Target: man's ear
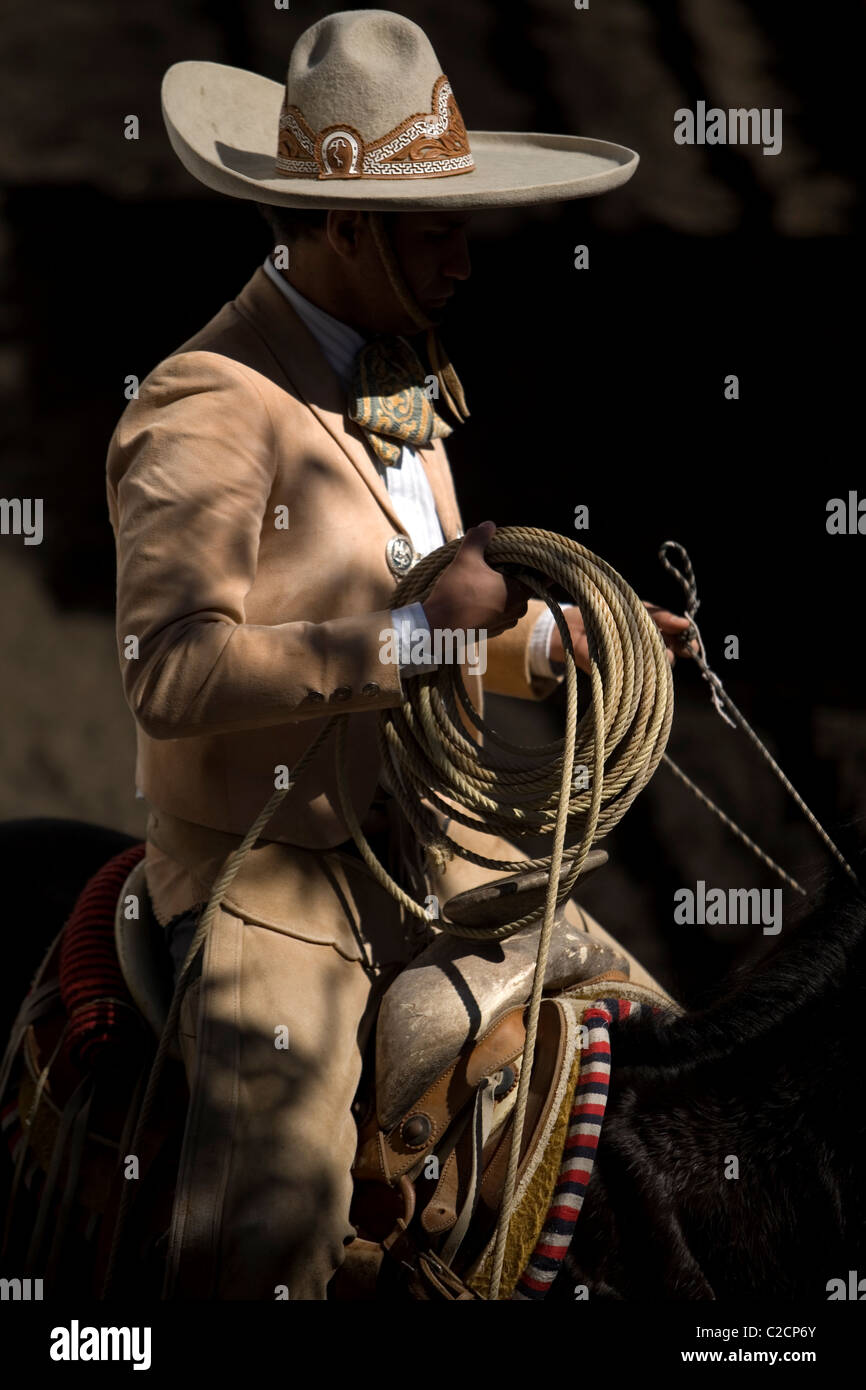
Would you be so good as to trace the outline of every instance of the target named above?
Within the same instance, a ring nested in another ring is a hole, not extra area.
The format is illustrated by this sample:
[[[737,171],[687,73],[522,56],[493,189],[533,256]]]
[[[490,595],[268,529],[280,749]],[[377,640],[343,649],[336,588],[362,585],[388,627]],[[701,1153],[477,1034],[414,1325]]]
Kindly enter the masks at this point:
[[[331,209],[328,213],[325,230],[328,243],[337,254],[351,260],[358,255],[361,244],[363,213],[354,209]]]

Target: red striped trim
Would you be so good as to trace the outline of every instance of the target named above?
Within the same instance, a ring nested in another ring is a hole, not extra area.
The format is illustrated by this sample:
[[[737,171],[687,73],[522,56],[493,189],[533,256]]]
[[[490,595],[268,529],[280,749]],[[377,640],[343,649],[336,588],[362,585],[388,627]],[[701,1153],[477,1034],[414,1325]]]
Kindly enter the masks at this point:
[[[589,1168],[575,1169],[572,1149],[583,1148],[597,1150],[609,1091],[610,1073],[596,1070],[599,1062],[610,1058],[610,1026],[614,1018],[621,1020],[648,1007],[625,999],[611,999],[592,1004],[584,1012],[581,1022],[597,1035],[583,1052],[558,1176],[544,1225],[527,1266],[517,1283],[512,1299],[537,1301],[544,1298],[559,1270],[540,1270],[536,1262],[542,1259],[561,1263],[570,1245],[594,1167],[594,1156],[583,1158]],[[578,1097],[585,1086],[592,1086],[595,1099],[585,1102]],[[580,1188],[578,1193],[569,1191],[572,1202],[566,1206],[561,1203],[567,1188]],[[566,1226],[566,1230],[553,1230],[553,1223]]]

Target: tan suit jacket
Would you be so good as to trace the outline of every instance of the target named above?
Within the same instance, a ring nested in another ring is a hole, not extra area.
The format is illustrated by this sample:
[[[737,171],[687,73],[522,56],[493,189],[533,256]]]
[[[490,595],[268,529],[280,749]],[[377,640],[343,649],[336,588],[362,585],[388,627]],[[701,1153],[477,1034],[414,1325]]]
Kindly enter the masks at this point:
[[[126,697],[138,723],[137,783],[151,803],[146,880],[162,924],[208,897],[221,867],[273,792],[275,767],[293,768],[333,713],[349,713],[347,779],[355,810],[363,822],[380,774],[376,729],[380,711],[401,703],[398,667],[379,660],[396,584],[386,562],[386,542],[404,530],[365,439],[346,418],[344,392],[312,336],[263,271],[258,269],[237,298],[147,377],[117,426],[108,456],[108,500],[117,542],[117,640]],[[350,834],[339,812],[333,736],[290,792],[237,875],[207,933],[200,976],[183,1002],[179,1033],[191,1094],[166,1261],[170,1298],[273,1298],[276,1285],[287,1284],[292,1299],[322,1299],[355,1230],[349,1220],[356,1132],[351,1109],[380,990],[414,952],[411,928],[418,925],[357,857],[335,848]],[[557,684],[531,678],[528,638],[543,605],[533,600],[523,620],[488,644],[485,677],[465,676],[472,703],[483,712],[483,691],[543,699]],[[447,541],[464,529],[445,452],[438,442],[421,454]],[[445,867],[424,862],[425,887],[440,901],[501,874],[456,856]],[[448,833],[469,848],[500,861],[526,857],[504,839],[452,824]],[[402,864],[405,822],[392,801],[385,812],[398,834]],[[290,1050],[275,1048],[274,1023],[290,1028]],[[274,525],[280,507],[288,508],[288,530]],[[586,932],[602,931],[587,915],[576,917]]]
[[[385,558],[388,539],[405,531],[363,435],[345,414],[345,393],[312,335],[260,268],[235,299],[148,375],[116,426],[107,460],[108,505],[117,547],[117,642],[125,695],[137,723],[137,783],[150,803],[186,821],[242,836],[274,790],[276,767],[293,768],[333,713],[349,713],[347,773],[353,804],[362,819],[371,803],[380,770],[375,729],[379,711],[402,702],[399,668],[379,659],[396,583]],[[333,848],[350,834],[338,809],[333,734],[268,824],[266,838],[309,848]],[[543,699],[557,683],[532,677],[528,663],[528,635],[544,604],[534,599],[518,625],[488,642],[484,689],[516,697]],[[464,529],[445,452],[438,440],[421,453],[446,541]],[[483,713],[482,680],[466,673],[467,690]]]

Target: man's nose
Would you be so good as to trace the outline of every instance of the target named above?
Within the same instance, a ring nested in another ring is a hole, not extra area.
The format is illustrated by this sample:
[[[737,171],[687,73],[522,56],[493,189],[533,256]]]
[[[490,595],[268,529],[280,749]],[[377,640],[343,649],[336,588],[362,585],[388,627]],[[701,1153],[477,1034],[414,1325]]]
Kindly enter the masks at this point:
[[[452,248],[446,263],[443,269],[446,276],[461,281],[468,279],[471,273],[471,263],[466,235],[462,234],[456,246]]]

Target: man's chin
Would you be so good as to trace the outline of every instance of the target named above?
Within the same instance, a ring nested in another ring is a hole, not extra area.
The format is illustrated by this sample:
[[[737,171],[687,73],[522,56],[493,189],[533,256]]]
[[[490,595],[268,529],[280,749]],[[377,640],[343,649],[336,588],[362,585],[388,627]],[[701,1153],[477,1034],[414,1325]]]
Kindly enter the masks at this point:
[[[422,306],[428,318],[435,324],[439,324],[446,316],[449,300],[429,301]]]
[[[447,310],[450,300],[442,301],[422,301],[418,300],[417,304],[420,311],[435,328],[447,317]],[[412,337],[423,334],[426,330],[419,328],[417,323],[410,323],[404,319],[402,326],[396,331],[405,337]]]

